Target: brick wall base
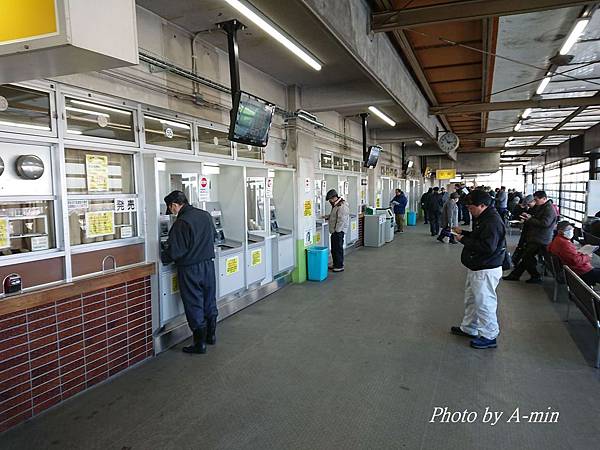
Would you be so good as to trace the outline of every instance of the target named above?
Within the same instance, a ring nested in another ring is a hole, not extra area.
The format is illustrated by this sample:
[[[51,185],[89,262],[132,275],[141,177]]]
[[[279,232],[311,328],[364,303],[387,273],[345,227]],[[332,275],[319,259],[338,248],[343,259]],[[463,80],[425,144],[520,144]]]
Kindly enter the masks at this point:
[[[86,389],[153,355],[150,278],[146,277],[108,288],[65,299],[38,307],[0,316],[0,433],[20,423]]]

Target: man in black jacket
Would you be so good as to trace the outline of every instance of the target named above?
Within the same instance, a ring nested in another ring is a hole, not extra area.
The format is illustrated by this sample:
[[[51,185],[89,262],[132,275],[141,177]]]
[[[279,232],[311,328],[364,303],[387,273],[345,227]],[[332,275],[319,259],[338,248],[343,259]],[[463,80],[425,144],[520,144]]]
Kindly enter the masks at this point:
[[[167,206],[167,213],[176,214],[177,218],[169,232],[169,236],[166,245],[162,250],[161,259],[164,264],[174,262],[177,267],[177,275],[180,292],[188,324],[193,333],[193,345],[184,347],[183,351],[187,353],[206,353],[206,344],[216,344],[216,327],[218,311],[216,304],[216,283],[214,263],[214,241],[216,233],[212,218],[208,212],[195,208],[189,204],[185,194],[180,191],[173,191],[163,199]]]
[[[499,333],[497,318],[497,300],[496,289],[502,276],[502,266],[506,250],[505,233],[505,227],[501,218],[493,206],[491,197],[484,191],[474,190],[466,198],[469,211],[473,218],[473,231],[464,231],[457,227],[453,229],[457,234],[456,239],[464,245],[461,257],[462,264],[467,267],[467,275],[465,289],[465,310],[463,319],[460,327],[450,327],[453,334],[474,338],[470,342],[472,347],[480,349],[497,347],[496,339]]]
[[[546,248],[552,240],[553,236],[553,232],[557,222],[558,217],[551,200],[547,200],[547,195],[545,191],[536,191],[533,196],[535,205],[529,213],[522,213],[520,216],[525,222],[523,230],[525,242],[521,261],[510,274],[502,279],[512,281],[518,281],[526,269],[532,277],[525,282],[539,284],[542,282],[541,275],[537,269],[537,261],[536,256]]]
[[[432,194],[432,188],[429,188],[427,192],[423,193],[420,200],[420,205],[423,211],[424,215],[424,224],[428,224],[428,205],[429,199]]]
[[[429,197],[427,206],[427,210],[430,227],[431,236],[437,237],[439,233],[440,229],[440,223],[441,215],[444,203],[443,197],[440,192],[438,187],[434,187],[432,193]]]

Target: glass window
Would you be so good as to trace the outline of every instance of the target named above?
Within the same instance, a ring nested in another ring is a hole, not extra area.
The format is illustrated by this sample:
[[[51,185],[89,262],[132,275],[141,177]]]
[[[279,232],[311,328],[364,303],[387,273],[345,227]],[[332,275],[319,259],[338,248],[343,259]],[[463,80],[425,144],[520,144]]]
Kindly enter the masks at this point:
[[[342,157],[337,155],[333,155],[333,168],[336,170],[343,170],[343,162]]]
[[[254,231],[258,230],[265,231],[265,178],[247,178],[247,205],[248,217],[247,219],[248,231]]]
[[[352,170],[355,172],[361,172],[361,162],[358,160],[353,160],[352,162],[353,166]]]
[[[262,148],[245,144],[237,143],[237,154],[239,158],[243,158],[261,160],[262,158]]]
[[[191,151],[192,147],[191,130],[190,125],[183,123],[146,115],[144,117],[144,125],[145,139],[147,144],[186,150]]]
[[[129,154],[124,154],[73,149],[65,149],[67,189],[68,194],[101,194],[116,193],[131,194],[135,192],[134,183],[133,156]]]
[[[133,115],[131,111],[102,105],[86,101],[65,97],[65,103],[67,130],[66,129],[67,136],[79,135],[124,141],[135,142],[135,136],[133,124]]]
[[[559,195],[560,191],[560,162],[559,162],[546,165],[544,171],[543,185],[543,189],[546,193],[549,199],[553,200],[554,204],[560,206],[560,199]]]
[[[569,160],[563,161],[563,168],[561,184],[561,205],[560,212],[563,217],[574,222],[579,226],[585,220],[586,214],[586,204],[585,199],[586,195],[587,183],[589,176],[590,163],[586,159],[580,158]]]
[[[209,153],[226,156],[232,156],[232,148],[231,143],[228,138],[228,133],[226,132],[210,129],[198,128],[199,151]]]
[[[328,169],[332,169],[333,167],[333,157],[331,154],[327,153],[321,153],[321,165],[320,163],[321,168]]]
[[[348,171],[352,170],[352,162],[350,159],[344,158],[343,161],[343,169],[344,171]]]
[[[0,255],[3,256],[51,249],[56,247],[55,240],[53,202],[49,201],[34,201],[28,202],[12,201],[0,202]]]
[[[97,242],[131,238],[138,235],[137,225],[138,197],[135,191],[134,178],[133,155],[74,149],[65,149],[70,239],[71,245],[87,244]]]
[[[11,85],[0,85],[0,126],[7,126],[21,128],[25,130],[51,131],[50,106],[50,98],[48,93]]]

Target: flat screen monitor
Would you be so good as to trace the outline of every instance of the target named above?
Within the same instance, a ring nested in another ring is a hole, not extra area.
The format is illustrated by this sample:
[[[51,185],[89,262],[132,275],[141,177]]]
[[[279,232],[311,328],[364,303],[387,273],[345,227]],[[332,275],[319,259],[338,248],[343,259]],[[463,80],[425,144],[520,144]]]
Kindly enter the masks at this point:
[[[229,132],[229,140],[236,142],[259,147],[266,147],[268,140],[268,136],[274,112],[275,105],[245,92],[241,91],[234,94],[233,106],[231,112],[231,120]]]
[[[382,147],[374,145],[375,146],[369,146],[368,151],[368,153],[365,161],[364,162],[364,167],[371,168],[375,167],[378,161],[379,156],[382,149]]]

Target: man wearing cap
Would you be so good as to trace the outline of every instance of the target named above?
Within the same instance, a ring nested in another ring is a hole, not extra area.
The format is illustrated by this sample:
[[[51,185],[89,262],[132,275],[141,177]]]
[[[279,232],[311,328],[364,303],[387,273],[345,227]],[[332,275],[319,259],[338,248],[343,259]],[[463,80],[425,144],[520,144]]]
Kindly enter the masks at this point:
[[[542,282],[541,275],[537,269],[537,254],[544,250],[552,240],[553,233],[557,220],[557,214],[552,202],[548,199],[545,191],[537,191],[533,194],[535,205],[529,213],[522,213],[520,216],[525,222],[523,233],[525,240],[525,246],[523,252],[522,259],[512,272],[502,279],[509,281],[518,281],[525,270],[530,273],[531,278],[525,282],[539,284]]]
[[[332,209],[328,219],[329,231],[331,235],[331,250],[333,263],[332,272],[340,272],[344,271],[344,250],[343,246],[344,240],[344,236],[349,224],[349,208],[345,200],[339,196],[335,189],[330,189],[326,195],[326,199],[331,204]]]
[[[559,257],[561,263],[569,267],[574,272],[586,283],[591,286],[600,282],[600,268],[593,268],[591,261],[591,256],[580,253],[571,241],[574,236],[574,224],[567,221],[560,221],[557,225],[557,234],[548,247],[548,251]]]
[[[488,193],[480,190],[474,190],[466,198],[469,211],[473,219],[473,231],[464,231],[457,227],[453,229],[457,234],[456,239],[464,245],[461,256],[461,263],[467,267],[467,275],[465,287],[465,310],[461,325],[451,327],[451,334],[472,338],[470,345],[474,348],[480,349],[495,348],[497,344],[496,339],[499,333],[499,328],[497,318],[497,300],[496,289],[502,276],[502,266],[506,251],[505,228],[503,221],[492,204],[492,200]]]
[[[173,191],[164,198],[167,208],[167,214],[177,215],[177,219],[169,231],[168,239],[161,253],[161,259],[164,264],[174,262],[177,267],[177,275],[179,288],[188,324],[193,333],[193,345],[182,348],[184,352],[200,354],[206,353],[206,343],[214,345],[216,341],[216,327],[218,311],[216,305],[216,283],[214,263],[214,241],[216,232],[211,215],[207,212],[196,208],[190,205],[184,193],[180,191]]]

